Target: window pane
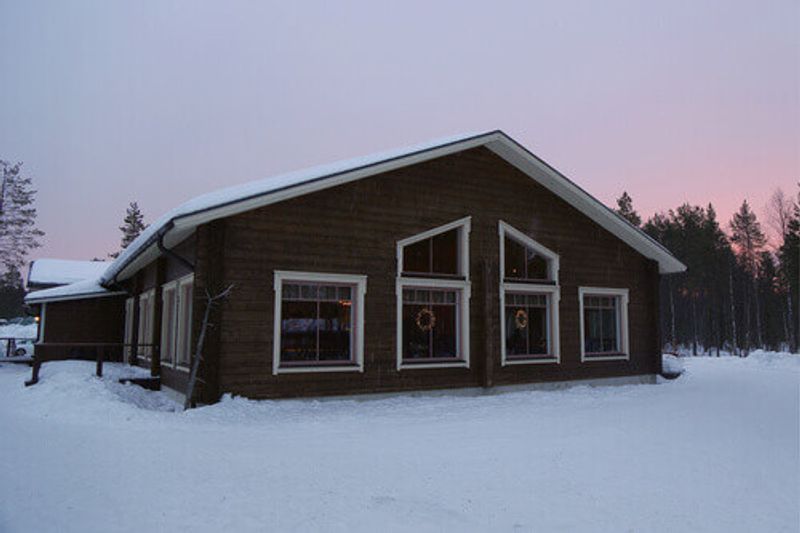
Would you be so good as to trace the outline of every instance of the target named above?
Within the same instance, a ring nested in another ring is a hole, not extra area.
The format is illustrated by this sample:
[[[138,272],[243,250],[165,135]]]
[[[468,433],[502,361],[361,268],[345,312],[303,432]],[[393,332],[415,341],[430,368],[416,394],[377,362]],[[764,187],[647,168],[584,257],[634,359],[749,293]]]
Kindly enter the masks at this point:
[[[515,240],[505,236],[504,242],[505,254],[504,258],[505,264],[505,270],[504,277],[514,279],[549,280],[550,278],[548,270],[548,260],[539,254],[534,250]]]
[[[505,272],[504,277],[509,278],[524,279],[526,267],[525,254],[525,248],[517,242],[505,236],[504,245],[505,250],[504,254]]]
[[[282,293],[280,355],[281,362],[301,362],[350,361],[352,357],[352,330],[353,310],[351,297],[352,287],[335,284],[284,284]]]
[[[429,273],[431,269],[430,256],[430,239],[411,244],[403,247],[403,268],[405,272]]]
[[[432,337],[432,347],[433,357],[438,358],[457,358],[456,313],[456,307],[451,305],[432,305],[431,310],[435,317],[435,324],[431,331]]]
[[[299,285],[293,284],[283,284],[282,297],[284,299],[299,299],[300,295],[300,289]]]
[[[602,312],[599,310],[585,307],[584,312],[584,337],[585,345],[584,349],[586,353],[597,353],[602,351]]]
[[[528,354],[528,337],[526,334],[526,326],[524,319],[525,308],[517,306],[506,306],[505,317],[506,343],[506,352],[507,356],[523,356]]]
[[[303,300],[317,300],[317,285],[301,285],[300,296]]]
[[[180,334],[180,339],[178,344],[177,362],[185,366],[189,366],[191,359],[192,324],[193,288],[193,283],[188,283],[182,287],[180,299],[180,316],[181,324],[179,328]]]
[[[535,307],[546,307],[547,303],[547,296],[543,294],[528,294],[527,297],[527,302],[528,306]]]
[[[440,274],[450,274],[455,275],[459,274],[458,263],[458,230],[453,230],[448,232],[434,236],[433,239],[433,245],[432,272]]]
[[[318,322],[319,332],[319,361],[350,360],[351,307],[348,302],[321,302],[319,306],[319,318]]]
[[[431,289],[433,290],[408,289],[404,291],[403,317],[403,359],[449,358],[454,359],[458,357],[458,311],[455,304],[456,298],[456,291]]]
[[[319,299],[326,301],[337,301],[338,299],[337,295],[338,291],[336,286],[320,286],[318,290],[319,290]]]
[[[506,293],[505,297],[506,303],[505,315],[506,357],[519,357],[549,355],[548,302],[547,294],[528,294]]]
[[[317,306],[316,302],[306,302],[282,301],[281,328],[281,361],[311,361],[316,360],[316,337],[317,329],[316,318]]]
[[[541,256],[537,254],[531,249],[527,249],[527,279],[545,280],[549,279],[547,261]]]
[[[459,275],[458,254],[458,244],[459,230],[457,229],[442,234],[436,235],[428,239],[404,246],[403,251],[403,266],[404,272],[413,273],[429,273]]]
[[[618,305],[619,299],[615,296],[586,296],[584,300],[584,332],[585,344],[584,349],[586,353],[616,353],[620,351],[618,314]]]
[[[546,308],[538,307],[530,307],[528,310],[529,354],[534,355],[544,355],[548,354],[547,326],[547,312]]]
[[[403,304],[403,357],[407,359],[417,359],[430,357],[430,336],[429,332],[430,322],[430,316],[426,314],[428,310],[427,306],[416,304]]]
[[[163,314],[162,326],[161,359],[164,363],[172,363],[173,359],[175,342],[175,329],[176,325],[175,314],[175,293],[174,288],[163,292],[162,312]]]
[[[617,329],[616,320],[617,314],[615,309],[611,308],[602,309],[602,317],[603,329],[602,333],[603,341],[603,352],[617,352]]]

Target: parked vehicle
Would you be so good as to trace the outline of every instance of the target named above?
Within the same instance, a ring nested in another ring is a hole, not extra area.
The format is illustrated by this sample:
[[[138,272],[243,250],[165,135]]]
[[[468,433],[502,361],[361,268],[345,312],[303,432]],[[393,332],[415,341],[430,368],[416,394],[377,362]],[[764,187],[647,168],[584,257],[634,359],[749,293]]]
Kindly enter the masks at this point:
[[[13,352],[15,356],[27,356],[32,357],[34,353],[34,339],[21,339],[17,340],[15,348]]]

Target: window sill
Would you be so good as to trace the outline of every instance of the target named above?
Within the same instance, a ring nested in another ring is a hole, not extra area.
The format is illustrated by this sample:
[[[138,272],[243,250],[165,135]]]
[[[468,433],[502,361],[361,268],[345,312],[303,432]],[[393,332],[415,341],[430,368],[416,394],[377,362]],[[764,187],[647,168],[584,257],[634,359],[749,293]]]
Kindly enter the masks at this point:
[[[304,373],[325,372],[363,372],[363,366],[359,364],[351,362],[343,364],[303,364],[285,365],[279,366],[275,369],[274,374]]]
[[[545,279],[539,279],[517,278],[503,277],[503,284],[509,284],[538,285],[553,286],[557,286],[557,282],[553,280]]]
[[[462,359],[448,360],[426,360],[403,360],[397,370],[418,369],[447,368],[469,368],[468,362]]]
[[[503,363],[503,366],[517,365],[534,364],[560,364],[560,358],[553,356],[546,357],[520,357],[506,358]]]
[[[599,361],[629,360],[629,354],[623,353],[594,353],[590,354],[582,354],[582,362]]]

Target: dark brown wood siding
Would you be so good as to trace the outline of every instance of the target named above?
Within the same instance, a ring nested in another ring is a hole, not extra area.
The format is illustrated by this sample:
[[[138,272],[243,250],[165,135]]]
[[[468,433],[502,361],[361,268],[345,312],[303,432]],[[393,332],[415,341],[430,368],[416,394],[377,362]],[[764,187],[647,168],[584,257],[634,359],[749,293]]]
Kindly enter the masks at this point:
[[[110,296],[105,297],[55,302],[46,303],[44,337],[44,342],[51,343],[123,343],[124,325],[124,296]]]
[[[115,344],[123,342],[124,326],[124,296],[111,296],[105,297],[54,302],[48,302],[46,306],[43,342],[47,344],[55,343],[49,346],[36,345],[35,350],[36,355],[45,358],[83,358],[94,359],[96,355],[95,349],[108,349],[108,357],[120,359],[122,354],[120,346],[106,348],[65,346],[57,345],[64,343],[108,343]]]
[[[215,259],[198,262],[196,292],[203,288],[204,270],[213,264],[216,287],[234,283],[236,289],[219,314],[219,346],[211,351],[218,390],[256,398],[391,391],[519,383],[656,373],[659,366],[657,319],[657,266],[575,209],[485,148],[478,148],[240,214],[224,220],[224,238],[199,240],[198,256]],[[470,307],[471,368],[396,370],[396,241],[471,215],[470,260],[472,295]],[[363,373],[338,372],[272,375],[274,286],[274,270],[361,274],[368,276],[365,310],[365,369]],[[498,221],[502,219],[560,255],[560,316],[561,364],[500,366]],[[630,361],[580,362],[578,286],[620,287],[630,289]],[[196,326],[200,309],[195,305]]]

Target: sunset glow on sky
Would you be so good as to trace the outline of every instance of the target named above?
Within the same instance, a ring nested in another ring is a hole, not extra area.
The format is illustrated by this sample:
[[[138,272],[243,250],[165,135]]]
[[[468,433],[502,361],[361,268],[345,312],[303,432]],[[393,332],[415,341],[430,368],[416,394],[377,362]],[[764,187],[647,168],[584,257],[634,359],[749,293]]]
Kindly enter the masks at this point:
[[[0,160],[21,161],[38,188],[37,206],[45,245],[32,256],[89,259],[118,249],[120,222],[129,201],[138,200],[148,222],[192,196],[248,180],[462,132],[502,129],[608,205],[625,189],[645,217],[684,203],[713,204],[724,222],[746,197],[759,215],[777,186],[794,195],[800,178],[800,2],[520,2],[321,2],[317,3],[189,2],[33,2],[0,3]]]

